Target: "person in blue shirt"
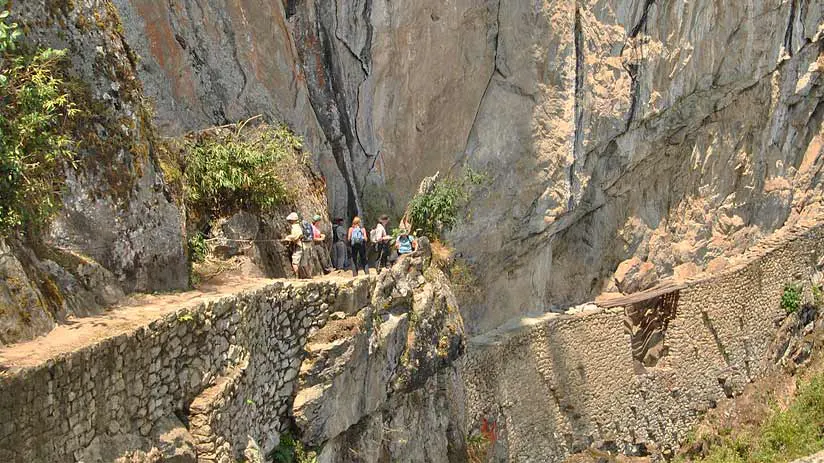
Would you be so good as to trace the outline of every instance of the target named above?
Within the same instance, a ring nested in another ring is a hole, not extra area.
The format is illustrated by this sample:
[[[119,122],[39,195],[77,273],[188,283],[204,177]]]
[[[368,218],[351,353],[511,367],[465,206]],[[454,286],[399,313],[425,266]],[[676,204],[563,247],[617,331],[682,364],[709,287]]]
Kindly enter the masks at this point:
[[[417,241],[414,236],[409,235],[409,234],[403,227],[400,231],[399,237],[396,240],[395,246],[400,256],[411,253],[417,249]]]

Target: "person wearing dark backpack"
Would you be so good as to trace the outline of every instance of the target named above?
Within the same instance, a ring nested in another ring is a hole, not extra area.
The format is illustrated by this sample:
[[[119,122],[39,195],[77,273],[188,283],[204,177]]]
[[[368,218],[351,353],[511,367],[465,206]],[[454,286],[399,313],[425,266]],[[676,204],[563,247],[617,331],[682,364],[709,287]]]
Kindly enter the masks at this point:
[[[361,225],[361,219],[357,216],[353,218],[352,225],[349,229],[347,238],[352,248],[352,262],[353,276],[358,277],[358,269],[361,265],[367,275],[369,273],[366,255],[366,248],[368,241],[368,236],[366,231]]]
[[[344,227],[342,218],[338,217],[334,219],[333,234],[333,264],[336,269],[341,270],[348,268],[347,255],[347,229]]]

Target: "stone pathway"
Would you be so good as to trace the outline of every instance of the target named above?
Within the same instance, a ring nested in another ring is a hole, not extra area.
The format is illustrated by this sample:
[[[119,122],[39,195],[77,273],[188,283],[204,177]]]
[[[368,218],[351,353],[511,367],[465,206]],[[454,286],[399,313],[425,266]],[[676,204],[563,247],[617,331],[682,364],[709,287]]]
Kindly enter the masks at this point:
[[[256,290],[278,282],[294,285],[303,285],[309,282],[328,281],[346,282],[352,280],[350,272],[336,272],[309,280],[296,280],[240,277],[223,281],[218,285],[204,285],[196,290],[174,293],[132,295],[123,303],[113,307],[98,315],[87,317],[71,317],[67,323],[59,325],[47,334],[29,341],[0,347],[0,376],[10,371],[36,366],[62,354],[76,351],[101,341],[129,332],[179,310],[196,307],[201,304],[239,293]]]

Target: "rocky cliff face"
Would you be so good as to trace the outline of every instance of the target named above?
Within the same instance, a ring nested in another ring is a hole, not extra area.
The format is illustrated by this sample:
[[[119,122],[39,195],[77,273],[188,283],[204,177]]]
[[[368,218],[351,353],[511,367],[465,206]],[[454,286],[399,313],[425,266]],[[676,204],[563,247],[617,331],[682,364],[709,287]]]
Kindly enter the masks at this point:
[[[719,1],[681,2],[500,2],[495,68],[465,151],[467,164],[493,175],[493,185],[473,199],[473,219],[455,233],[458,246],[488,269],[484,279],[489,288],[484,308],[472,315],[481,329],[495,325],[513,312],[543,310],[587,299],[610,287],[610,278],[619,262],[633,256],[652,263],[662,277],[684,265],[702,265],[719,256],[738,253],[759,238],[803,214],[814,214],[820,209],[821,123],[822,8],[809,2],[755,2],[734,7]],[[486,229],[486,240],[479,242],[474,233]]]
[[[156,138],[151,119],[143,105],[142,87],[135,70],[137,58],[124,38],[117,12],[108,1],[91,0],[76,4],[45,1],[29,1],[12,4],[12,15],[25,26],[27,42],[38,46],[67,49],[69,54],[68,74],[84,89],[78,93],[86,99],[77,105],[84,111],[75,135],[80,141],[81,151],[77,169],[67,169],[67,182],[63,209],[49,232],[48,240],[58,247],[81,252],[111,271],[126,291],[148,291],[181,288],[187,284],[186,263],[180,212],[171,199],[153,158]]]
[[[718,0],[662,3],[650,0],[513,2],[508,0],[463,0],[406,4],[369,0],[336,1],[290,0],[273,4],[256,1],[189,1],[170,6],[137,0],[117,0],[129,45],[142,57],[137,73],[158,102],[158,120],[172,132],[264,113],[287,121],[307,136],[329,185],[330,207],[335,214],[400,209],[424,176],[468,166],[491,177],[491,183],[475,192],[466,220],[451,236],[462,254],[479,267],[486,296],[466,311],[474,330],[482,331],[520,313],[568,305],[616,288],[612,276],[620,262],[634,258],[636,267],[648,262],[657,269],[645,281],[672,274],[691,274],[718,257],[734,254],[799,215],[815,213],[819,197],[821,158],[821,63],[822,7],[815,2],[770,0],[732,6]]]
[[[230,97],[220,89],[234,88],[238,76],[221,67],[224,57],[217,52],[193,48],[199,42],[210,48],[218,38],[202,39],[181,29],[169,39],[189,52],[181,54],[163,44],[154,43],[157,57],[142,48],[155,29],[165,31],[164,22],[154,16],[136,25],[135,11],[165,12],[164,21],[169,21],[172,13],[152,2],[120,4],[107,0],[63,2],[33,0],[11,3],[11,20],[20,23],[26,46],[68,50],[64,72],[71,93],[69,97],[79,111],[70,130],[77,157],[76,164],[63,166],[66,179],[60,212],[37,233],[22,233],[0,239],[0,344],[10,344],[45,333],[71,316],[87,316],[122,299],[125,294],[183,289],[189,286],[189,265],[186,248],[187,236],[209,225],[193,211],[184,211],[182,160],[193,144],[163,137],[256,113],[267,116],[245,126],[244,137],[254,137],[254,127],[265,120],[302,127],[308,144],[323,151],[306,127],[311,127],[314,116],[305,121],[296,119],[301,112],[298,87],[265,76],[291,76],[294,69],[260,74],[269,88],[251,84],[242,95]],[[224,258],[244,254],[256,264],[255,274],[282,277],[289,271],[288,252],[277,240],[287,228],[283,218],[294,209],[307,218],[317,213],[326,216],[325,184],[302,159],[294,165],[284,162],[290,188],[298,192],[271,214],[239,214],[214,221],[217,236]],[[151,62],[155,57],[164,65],[201,56],[212,56],[214,71],[204,71],[198,87],[192,87],[194,81]],[[254,50],[248,50],[243,62],[263,66],[288,65],[288,54],[259,64]],[[270,48],[271,38],[260,24],[246,42]],[[196,135],[201,139],[222,130],[199,130]],[[216,19],[223,20],[231,11],[219,9]],[[154,68],[170,72],[153,80]],[[204,117],[207,106],[221,117]],[[294,103],[279,110],[273,101]],[[201,113],[191,109],[201,103]],[[223,211],[228,216],[237,211]]]
[[[68,50],[67,77],[73,84],[79,115],[72,133],[79,149],[76,165],[67,166],[62,210],[41,236],[10,237],[0,243],[0,344],[12,343],[44,333],[71,315],[87,315],[120,299],[126,292],[180,289],[189,284],[182,216],[157,168],[155,157],[157,135],[143,100],[142,87],[135,73],[136,58],[123,36],[117,11],[106,1],[65,2],[28,1],[12,3],[12,18],[25,29],[27,45]]]

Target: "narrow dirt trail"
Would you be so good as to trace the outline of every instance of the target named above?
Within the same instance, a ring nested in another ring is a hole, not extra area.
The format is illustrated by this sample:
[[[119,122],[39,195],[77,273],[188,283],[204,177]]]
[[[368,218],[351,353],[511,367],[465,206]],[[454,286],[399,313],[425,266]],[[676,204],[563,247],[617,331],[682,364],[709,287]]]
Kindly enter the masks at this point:
[[[59,325],[47,334],[26,342],[0,347],[0,377],[5,373],[38,365],[66,353],[77,351],[106,339],[112,338],[131,331],[177,311],[196,307],[201,304],[242,293],[259,289],[278,283],[298,286],[320,282],[333,282],[344,283],[353,279],[348,272],[335,272],[335,273],[310,280],[298,280],[246,277],[226,278],[218,284],[208,284],[194,290],[176,293],[156,294],[138,294],[130,296],[126,301],[110,308],[101,314],[89,317],[72,317],[65,323]]]

